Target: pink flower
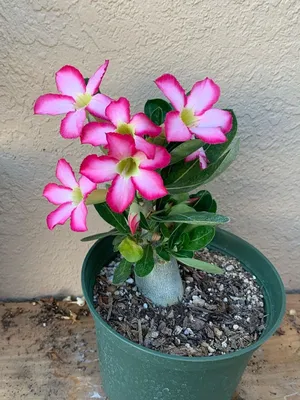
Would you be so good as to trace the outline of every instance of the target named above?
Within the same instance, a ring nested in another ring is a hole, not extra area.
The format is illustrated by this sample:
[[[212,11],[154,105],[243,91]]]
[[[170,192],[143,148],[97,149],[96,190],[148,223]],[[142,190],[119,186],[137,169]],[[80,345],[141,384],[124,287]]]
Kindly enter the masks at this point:
[[[208,160],[205,152],[203,148],[201,146],[201,148],[192,153],[188,156],[185,159],[186,162],[192,161],[198,158],[199,158],[200,168],[202,169],[206,169],[209,161]]]
[[[149,158],[153,158],[155,154],[155,146],[144,139],[143,136],[148,135],[154,137],[158,136],[161,132],[161,128],[156,125],[143,113],[135,114],[132,118],[130,115],[130,106],[129,102],[126,98],[122,97],[116,101],[112,101],[106,109],[106,118],[111,122],[91,122],[84,127],[81,137],[81,142],[85,144],[91,144],[94,146],[106,146],[107,144],[106,134],[110,132],[115,132],[124,135],[129,135],[133,137],[135,142],[135,146],[138,150],[142,150]]]
[[[170,162],[170,155],[165,148],[159,146],[155,146],[155,154],[153,159],[149,159],[143,151],[137,150],[134,139],[131,135],[123,135],[116,133],[109,133],[106,135],[108,144],[108,155],[102,156],[90,155],[85,158],[80,168],[80,172],[95,183],[112,182],[107,195],[106,200],[111,209],[117,213],[121,213],[133,202],[137,189],[142,196],[148,200],[154,200],[164,196],[168,193],[161,177],[161,176],[153,170],[167,166]]]
[[[71,230],[79,232],[83,232],[87,230],[86,222],[87,212],[85,201],[88,195],[94,190],[95,190],[97,185],[84,176],[81,177],[77,183],[74,173],[69,163],[66,160],[62,159],[58,161],[56,171],[56,176],[62,184],[62,186],[55,183],[49,183],[44,189],[43,194],[51,204],[59,205],[59,207],[47,216],[47,224],[49,229],[52,230],[56,225],[65,223],[68,218],[71,218]]]
[[[129,213],[128,220],[128,225],[130,229],[132,235],[134,235],[139,225],[140,218],[139,214],[135,213]]]
[[[173,75],[166,74],[158,78],[155,82],[158,87],[170,101],[175,110],[170,112],[166,115],[165,124],[166,137],[169,142],[176,141],[182,142],[189,140],[194,136],[207,143],[214,144],[225,142],[226,138],[225,134],[231,130],[232,124],[232,116],[230,112],[213,108],[212,107],[218,100],[220,96],[220,88],[211,79],[207,78],[194,84],[190,94],[186,96],[184,89]]]
[[[95,116],[101,118],[105,118],[105,112],[106,108],[111,101],[109,97],[101,93],[95,94],[98,90],[104,75],[108,66],[109,61],[107,59],[104,64],[98,68],[95,74],[91,77],[86,85],[83,77],[79,70],[72,66],[68,65],[61,68],[56,74],[56,84],[58,91],[62,94],[48,94],[40,96],[37,100],[34,106],[34,113],[51,115],[66,114],[65,118],[61,121],[60,132],[64,138],[76,138],[80,136],[86,117],[86,111]]]

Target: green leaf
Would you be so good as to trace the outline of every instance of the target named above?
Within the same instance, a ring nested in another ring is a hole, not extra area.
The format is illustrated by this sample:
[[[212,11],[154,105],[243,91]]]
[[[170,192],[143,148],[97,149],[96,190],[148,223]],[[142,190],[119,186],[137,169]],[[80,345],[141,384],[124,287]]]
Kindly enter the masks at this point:
[[[207,183],[211,181],[217,177],[227,169],[237,157],[239,151],[240,139],[236,138],[232,143],[222,162],[219,167],[219,168],[216,169],[206,181],[205,183]]]
[[[140,212],[140,226],[141,228],[146,230],[150,230],[150,227],[148,222],[146,218],[142,212]]]
[[[194,258],[188,258],[176,257],[179,262],[190,267],[204,271],[213,274],[223,274],[224,270],[213,264],[208,263]]]
[[[118,249],[125,259],[131,263],[139,261],[143,256],[143,248],[130,238],[126,236],[125,240],[124,238],[120,244],[119,243]]]
[[[101,233],[100,233],[88,236],[81,239],[82,242],[85,242],[97,240],[101,238],[104,238],[109,236],[113,236],[120,235],[120,233],[116,230],[110,230],[112,231]]]
[[[208,211],[208,212],[215,213],[216,213],[217,209],[217,204],[215,200],[213,199],[212,205],[211,206],[209,210]]]
[[[186,163],[185,161],[181,161],[177,163],[170,167],[163,169],[161,174],[164,180],[165,185],[170,194],[188,192],[194,189],[207,182],[211,176],[220,166],[225,158],[227,153],[215,163],[211,164],[204,170],[200,169],[199,164],[199,160],[195,160],[191,162]]]
[[[144,109],[145,114],[157,125],[160,125],[164,123],[165,117],[168,112],[172,110],[172,109],[171,105],[164,100],[160,99],[151,99],[146,102]]]
[[[214,227],[206,226],[199,226],[188,232],[189,239],[183,246],[185,250],[198,250],[205,247],[207,244],[211,242],[215,235],[215,229]]]
[[[229,222],[229,218],[222,215],[205,212],[191,212],[189,213],[185,213],[174,215],[162,216],[154,215],[151,217],[155,220],[162,222],[169,222],[184,223],[198,225],[210,225],[212,226]]]
[[[135,272],[139,277],[143,277],[147,275],[153,270],[154,266],[153,247],[149,244],[144,247],[143,252],[143,256],[135,265]]]
[[[166,261],[170,261],[170,255],[166,249],[162,246],[159,246],[155,248],[156,251],[159,257],[160,257],[164,260]]]
[[[186,224],[176,224],[172,231],[172,232],[169,238],[168,245],[170,249],[174,249],[173,248],[178,242],[186,227]]]
[[[189,199],[189,194],[187,193],[177,193],[179,194],[175,194],[171,196],[170,197],[171,201],[174,201],[176,204],[188,201]]]
[[[171,209],[168,215],[171,215],[185,213],[194,212],[194,209],[186,204],[184,203],[181,203],[174,205]]]
[[[123,214],[114,213],[105,202],[100,204],[95,204],[95,208],[99,214],[106,222],[115,227],[118,231],[122,233],[126,233],[129,232],[129,228],[126,220]]]
[[[195,139],[193,140],[189,140],[180,144],[176,148],[171,151],[171,161],[170,165],[171,165],[180,161],[184,159],[189,155],[197,150],[201,147],[202,147],[204,143],[200,140],[199,139]]]
[[[205,151],[209,161],[212,163],[216,162],[228,149],[231,145],[235,138],[237,133],[237,120],[233,110],[225,110],[228,111],[232,114],[233,118],[233,123],[231,131],[227,134],[226,135],[227,141],[221,144],[213,145],[209,145],[205,146]]]
[[[190,196],[190,199],[198,199],[190,205],[197,211],[209,211],[211,206],[212,206],[213,200],[213,199],[209,191],[205,190],[202,190],[197,193]]]
[[[170,230],[168,228],[165,224],[161,223],[159,227],[160,227],[160,230],[164,238],[169,238],[171,234]]]
[[[194,252],[189,250],[180,250],[176,252],[171,253],[175,256],[175,258],[179,259],[180,258],[192,258],[194,254]]]
[[[122,259],[120,263],[116,268],[114,272],[113,279],[113,284],[117,285],[122,283],[130,276],[131,272],[132,263],[128,262],[126,259]]]

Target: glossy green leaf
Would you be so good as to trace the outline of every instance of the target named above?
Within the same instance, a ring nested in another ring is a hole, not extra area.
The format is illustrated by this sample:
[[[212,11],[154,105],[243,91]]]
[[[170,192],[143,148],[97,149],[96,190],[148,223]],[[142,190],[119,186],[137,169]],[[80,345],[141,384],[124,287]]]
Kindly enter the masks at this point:
[[[206,226],[199,226],[188,232],[188,235],[189,239],[182,247],[186,250],[199,250],[205,247],[206,246],[211,242],[215,235],[215,229],[214,227]]]
[[[170,230],[168,228],[165,224],[161,223],[159,227],[160,227],[160,230],[164,238],[169,238],[171,234]]]
[[[193,200],[192,204],[191,204],[193,208],[197,211],[209,211],[211,206],[212,206],[213,200],[213,199],[209,191],[205,190],[202,190],[197,193],[190,196],[190,199]]]
[[[143,256],[135,265],[135,272],[139,277],[143,277],[147,275],[153,270],[154,266],[153,247],[149,244],[143,248]]]
[[[228,150],[235,138],[237,133],[237,120],[233,110],[225,110],[230,112],[232,112],[231,113],[233,117],[233,123],[231,131],[227,134],[226,135],[227,141],[221,144],[213,145],[206,145],[205,148],[206,155],[211,164],[215,162]]]
[[[176,224],[173,228],[173,229],[169,238],[168,245],[170,249],[174,249],[173,248],[178,242],[186,227],[186,224],[183,224],[179,223],[181,224]]]
[[[193,140],[189,140],[180,144],[176,148],[171,151],[171,161],[170,165],[171,165],[185,159],[186,157],[197,150],[202,147],[204,143],[200,140],[199,139],[195,139]]]
[[[173,202],[173,200],[176,204],[188,201],[189,199],[189,194],[187,193],[177,193],[179,194],[175,194],[171,196],[170,197],[170,201]]]
[[[122,259],[120,263],[116,268],[114,272],[113,279],[113,284],[117,285],[123,283],[129,277],[131,273],[132,263],[127,261],[126,259]]]
[[[190,213],[184,213],[175,215],[161,216],[157,215],[157,216],[153,215],[152,218],[158,221],[163,222],[169,222],[184,223],[198,225],[210,225],[212,226],[229,222],[229,218],[222,215],[205,212],[192,212]]]
[[[194,209],[186,204],[184,203],[180,203],[175,205],[170,209],[170,211],[168,215],[172,215],[184,213],[194,212]]]
[[[217,202],[213,199],[211,206],[208,211],[208,212],[215,213],[217,212]]]
[[[172,252],[172,253],[175,257],[175,258],[179,259],[180,258],[192,258],[194,254],[194,252],[189,250],[182,250],[184,249],[180,250],[176,252]]]
[[[160,258],[161,256],[161,258],[166,261],[170,261],[170,255],[166,249],[162,246],[159,246],[155,248],[156,252]]]
[[[162,176],[164,180],[165,185],[169,193],[173,194],[177,193],[188,192],[206,183],[209,179],[216,171],[220,166],[225,158],[227,153],[226,153],[215,163],[209,165],[206,169],[202,170],[199,166],[199,160],[195,160],[191,162],[186,163],[185,161],[181,161],[173,165],[162,170]]]
[[[100,233],[88,236],[81,239],[82,242],[85,242],[97,240],[101,238],[104,238],[109,236],[113,236],[120,235],[120,233],[116,230],[110,230],[112,231],[101,233]]]
[[[143,256],[143,248],[134,241],[128,237],[124,238],[120,244],[119,243],[118,249],[124,258],[131,263],[139,261]]]
[[[105,202],[100,204],[97,204],[94,206],[97,211],[102,218],[108,223],[116,228],[119,232],[124,233],[125,233],[129,232],[129,228],[126,220],[123,214],[114,213]]]
[[[150,227],[148,222],[146,218],[142,212],[140,214],[140,226],[141,228],[146,230],[150,230]]]
[[[179,262],[190,267],[204,271],[213,274],[223,274],[224,270],[213,264],[208,263],[194,258],[188,258],[176,257]]]
[[[151,99],[146,102],[144,109],[145,114],[157,125],[160,125],[164,123],[165,117],[168,112],[172,110],[172,109],[171,105],[164,100],[160,99]]]

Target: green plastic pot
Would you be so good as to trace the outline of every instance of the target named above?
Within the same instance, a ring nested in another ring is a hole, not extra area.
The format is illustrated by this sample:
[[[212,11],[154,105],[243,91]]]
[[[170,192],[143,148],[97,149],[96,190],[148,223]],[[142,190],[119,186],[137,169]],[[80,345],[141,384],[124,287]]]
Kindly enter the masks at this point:
[[[109,237],[95,243],[88,253],[84,261],[82,273],[82,280],[83,292],[95,322],[101,375],[104,388],[109,400],[231,400],[243,373],[254,351],[273,335],[280,325],[285,311],[285,291],[280,277],[274,267],[258,250],[242,239],[224,230],[218,230],[214,240],[210,247],[214,249],[235,257],[240,260],[248,271],[255,275],[264,292],[267,318],[265,331],[257,342],[246,348],[227,355],[190,358],[165,354],[145,348],[124,338],[109,326],[99,315],[95,310],[93,304],[93,286],[101,268],[114,258],[112,243],[113,238]]]

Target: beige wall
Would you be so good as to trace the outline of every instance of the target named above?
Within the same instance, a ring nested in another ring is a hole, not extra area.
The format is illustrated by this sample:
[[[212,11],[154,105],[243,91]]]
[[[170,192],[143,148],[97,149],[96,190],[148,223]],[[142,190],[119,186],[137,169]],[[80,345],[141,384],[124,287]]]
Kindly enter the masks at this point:
[[[300,25],[300,3],[296,0],[200,0],[1,0],[0,5],[0,109],[2,122],[0,171],[1,257],[0,297],[29,297],[37,295],[79,293],[81,263],[88,246],[78,241],[82,235],[71,233],[67,225],[50,232],[45,228],[45,216],[52,208],[41,196],[43,186],[53,179],[56,160],[64,155],[77,168],[90,147],[80,147],[78,142],[64,140],[58,135],[59,118],[32,117],[32,104],[38,95],[55,90],[54,72],[67,63],[75,65],[88,75],[108,57],[112,63],[103,83],[103,90],[112,96],[126,95],[132,100],[135,111],[144,105],[145,99],[160,95],[152,81],[163,72],[173,72],[188,89],[194,81],[207,76],[213,77],[222,87],[223,93],[220,105],[233,108],[238,116],[242,143],[240,157],[227,173],[209,187],[220,202],[220,210],[232,217],[230,229],[259,247],[278,267],[288,289],[300,289],[299,249],[300,229],[300,194],[299,187],[300,165],[300,59],[299,55]],[[91,211],[89,218],[90,234],[107,228]]]

